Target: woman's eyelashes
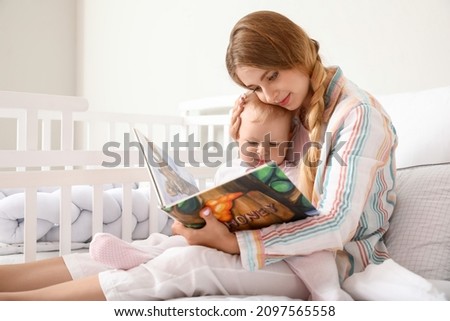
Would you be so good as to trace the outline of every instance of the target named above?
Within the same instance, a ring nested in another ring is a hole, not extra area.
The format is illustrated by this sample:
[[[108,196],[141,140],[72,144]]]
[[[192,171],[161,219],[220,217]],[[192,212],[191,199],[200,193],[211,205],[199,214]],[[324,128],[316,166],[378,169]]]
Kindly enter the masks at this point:
[[[275,72],[271,72],[267,77],[268,82],[270,82],[275,81],[279,76],[279,72],[277,71],[273,71]],[[261,91],[261,87],[260,86],[256,86],[254,87],[247,87],[247,89],[251,90],[253,92],[259,92]]]
[[[271,73],[268,77],[268,79],[269,81],[273,81],[277,79],[279,75],[279,72],[277,71],[275,71]]]

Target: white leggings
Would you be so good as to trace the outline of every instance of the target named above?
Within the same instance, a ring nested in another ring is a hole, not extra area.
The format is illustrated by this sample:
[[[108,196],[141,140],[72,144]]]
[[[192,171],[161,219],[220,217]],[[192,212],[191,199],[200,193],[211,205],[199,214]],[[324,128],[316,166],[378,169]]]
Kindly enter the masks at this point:
[[[135,243],[153,255],[153,259],[144,264],[128,270],[114,270],[97,262],[90,258],[89,254],[71,254],[63,257],[71,275],[75,279],[99,273],[100,284],[107,300],[163,300],[204,295],[273,295],[299,299],[308,299],[309,293],[304,284],[284,261],[277,262],[257,271],[246,271],[242,266],[239,255],[232,255],[213,249],[201,246],[188,246],[183,238],[179,236],[168,236],[160,234],[152,234],[146,241]]]

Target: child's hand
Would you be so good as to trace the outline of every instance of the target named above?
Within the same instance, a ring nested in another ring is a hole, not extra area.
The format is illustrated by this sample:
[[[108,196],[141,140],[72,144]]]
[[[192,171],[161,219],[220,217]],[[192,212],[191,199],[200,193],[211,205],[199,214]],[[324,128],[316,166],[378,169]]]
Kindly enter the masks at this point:
[[[205,207],[200,215],[206,220],[206,225],[200,229],[194,229],[185,227],[182,223],[176,222],[172,225],[172,230],[173,234],[182,235],[190,245],[200,245],[212,248],[231,254],[239,254],[240,252],[236,236],[235,234],[229,231],[227,227],[216,219],[209,208]]]

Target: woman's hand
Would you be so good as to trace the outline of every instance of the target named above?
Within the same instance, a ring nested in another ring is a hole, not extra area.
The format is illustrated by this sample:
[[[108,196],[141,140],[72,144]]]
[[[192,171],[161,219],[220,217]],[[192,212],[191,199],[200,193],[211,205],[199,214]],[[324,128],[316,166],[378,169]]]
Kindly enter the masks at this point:
[[[190,245],[201,245],[216,249],[231,254],[239,254],[240,252],[236,236],[235,234],[229,231],[227,227],[216,219],[209,208],[205,208],[200,214],[205,220],[206,224],[203,228],[199,229],[188,228],[176,220],[172,226],[172,233],[175,234],[182,235]]]
[[[239,137],[239,129],[241,124],[241,120],[240,115],[243,110],[246,100],[247,95],[252,92],[249,92],[242,94],[236,101],[234,106],[232,110],[231,121],[229,132],[230,136],[236,141]]]

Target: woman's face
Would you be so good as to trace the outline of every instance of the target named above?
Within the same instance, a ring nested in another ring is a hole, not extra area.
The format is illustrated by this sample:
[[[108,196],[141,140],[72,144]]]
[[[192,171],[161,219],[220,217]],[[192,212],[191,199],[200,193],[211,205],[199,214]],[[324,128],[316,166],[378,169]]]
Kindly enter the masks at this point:
[[[289,110],[295,110],[303,105],[307,105],[309,100],[309,91],[310,81],[309,77],[297,69],[277,70],[265,70],[253,67],[245,66],[238,66],[235,73],[248,89],[254,91],[257,95],[259,99],[263,102],[280,106]]]

